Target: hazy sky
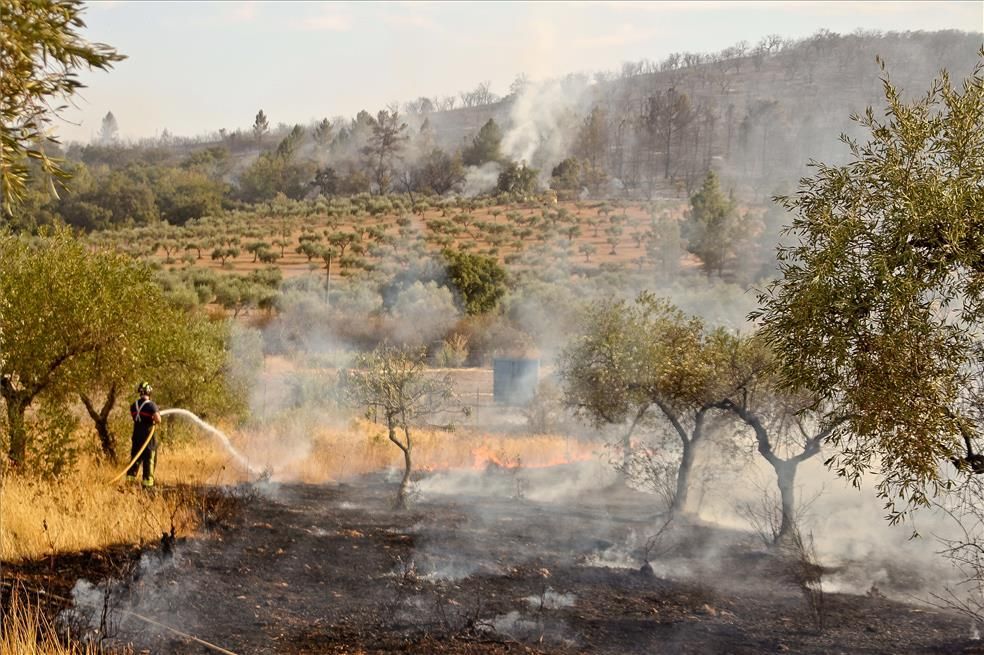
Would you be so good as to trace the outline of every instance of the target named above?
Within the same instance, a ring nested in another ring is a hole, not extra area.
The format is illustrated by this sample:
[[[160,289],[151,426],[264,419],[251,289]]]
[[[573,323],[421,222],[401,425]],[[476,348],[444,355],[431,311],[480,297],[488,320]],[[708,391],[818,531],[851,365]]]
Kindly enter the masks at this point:
[[[117,118],[123,138],[154,136],[165,128],[176,135],[193,135],[225,128],[249,127],[258,108],[263,108],[274,125],[356,113],[362,107],[373,112],[393,101],[455,94],[487,79],[497,94],[504,94],[518,73],[536,79],[618,68],[623,61],[659,60],[674,51],[716,51],[743,39],[753,43],[767,33],[802,38],[823,27],[844,34],[860,28],[888,31],[954,29],[984,32],[984,1],[963,2],[613,2],[543,3],[389,2],[385,3],[251,2],[91,2],[85,15],[87,39],[110,44],[129,57],[108,73],[86,73],[79,108],[66,113],[58,132],[68,140],[88,140],[98,131],[102,117],[111,110]]]

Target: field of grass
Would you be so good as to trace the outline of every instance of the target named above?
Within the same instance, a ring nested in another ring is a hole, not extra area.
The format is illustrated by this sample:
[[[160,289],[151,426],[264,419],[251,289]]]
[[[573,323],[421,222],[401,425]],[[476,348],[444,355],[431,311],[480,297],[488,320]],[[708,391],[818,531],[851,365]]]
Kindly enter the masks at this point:
[[[4,502],[0,506],[0,559],[6,562],[41,559],[62,553],[96,549],[118,544],[139,544],[158,541],[173,526],[178,536],[192,535],[200,523],[203,513],[193,488],[221,484],[234,484],[249,479],[247,473],[234,465],[232,457],[202,435],[181,443],[161,446],[155,491],[147,493],[136,483],[107,484],[123,465],[110,466],[94,458],[84,458],[73,472],[52,481],[17,475],[6,475],[2,490]],[[232,441],[255,466],[270,469],[275,480],[320,483],[338,481],[365,473],[402,467],[402,454],[387,438],[382,426],[363,421],[340,427],[325,426],[317,416],[298,414],[261,431],[230,434]],[[424,472],[448,468],[483,468],[490,464],[507,467],[538,467],[590,457],[591,447],[558,435],[517,436],[484,434],[471,431],[418,430],[414,432],[414,469]]]
[[[86,644],[72,640],[70,635],[63,637],[58,634],[37,603],[33,601],[31,593],[17,587],[3,589],[6,600],[2,628],[0,632],[0,655],[96,655],[100,652],[94,645]]]
[[[153,492],[145,492],[138,483],[108,483],[123,465],[110,466],[100,460],[84,457],[76,469],[53,480],[10,474],[4,477],[2,492],[4,501],[0,506],[0,561],[11,562],[40,559],[61,553],[97,549],[116,544],[139,544],[156,541],[173,526],[177,535],[189,535],[197,528],[199,520],[194,493],[185,487],[175,487],[175,483],[198,484],[207,481],[209,471],[217,469],[211,449],[196,445],[184,447],[169,454],[169,465],[160,467],[158,478],[159,488]]]

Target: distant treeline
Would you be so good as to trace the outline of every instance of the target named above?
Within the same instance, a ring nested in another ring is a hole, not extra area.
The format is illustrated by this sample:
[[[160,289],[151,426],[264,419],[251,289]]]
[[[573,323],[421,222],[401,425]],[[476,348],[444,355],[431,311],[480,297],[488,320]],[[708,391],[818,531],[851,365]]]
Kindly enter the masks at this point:
[[[23,228],[63,222],[85,230],[165,221],[176,224],[283,196],[298,199],[365,193],[416,196],[501,191],[523,193],[549,186],[563,196],[648,199],[658,195],[690,195],[713,168],[738,195],[757,200],[793,186],[811,158],[835,163],[847,152],[836,137],[854,132],[849,116],[879,102],[882,91],[876,57],[882,57],[895,84],[903,90],[922,89],[944,67],[957,78],[973,67],[982,35],[955,31],[890,33],[864,32],[842,35],[823,30],[795,42],[773,34],[756,44],[740,42],[717,53],[674,53],[662,61],[626,62],[620,71],[570,75],[563,79],[534,83],[519,75],[504,98],[494,95],[486,82],[455,97],[421,98],[372,113],[363,109],[353,118],[325,118],[310,125],[271,125],[271,119],[260,109],[250,126],[192,138],[172,137],[165,129],[159,138],[124,144],[118,138],[118,117],[107,114],[98,138],[92,144],[71,144],[64,149],[75,179],[57,199],[39,182],[13,221]]]

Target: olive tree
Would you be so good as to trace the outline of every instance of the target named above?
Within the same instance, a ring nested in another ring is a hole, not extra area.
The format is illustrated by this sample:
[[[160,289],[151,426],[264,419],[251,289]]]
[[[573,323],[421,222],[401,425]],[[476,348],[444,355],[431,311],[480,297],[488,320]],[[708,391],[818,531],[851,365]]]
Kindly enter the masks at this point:
[[[423,418],[444,410],[455,397],[451,376],[438,377],[425,373],[425,351],[413,351],[385,345],[358,357],[355,368],[349,370],[343,381],[348,398],[353,405],[365,408],[383,416],[389,440],[399,448],[404,457],[404,472],[396,499],[396,507],[404,510],[407,506],[412,470],[413,428]]]
[[[116,459],[115,438],[112,432],[111,416],[115,409],[126,408],[126,402],[118,403],[121,394],[128,393],[135,380],[152,379],[159,402],[188,409],[200,415],[213,412],[228,414],[243,410],[244,390],[237,387],[235,377],[229,375],[230,328],[227,323],[184,311],[166,301],[159,289],[152,284],[144,284],[142,288],[142,306],[146,311],[134,318],[125,344],[117,350],[99,350],[86,359],[84,371],[78,383],[79,396],[95,427],[103,454],[111,459]]]
[[[87,42],[77,31],[86,26],[82,19],[83,7],[82,0],[6,0],[3,6],[0,24],[0,106],[0,199],[6,212],[11,212],[13,204],[22,198],[27,188],[33,160],[50,179],[63,179],[69,176],[57,160],[49,156],[44,145],[58,143],[49,128],[58,113],[78,90],[84,87],[78,76],[79,70],[107,70],[124,57],[105,44]]]
[[[680,456],[670,508],[674,513],[685,512],[697,449],[708,435],[708,422],[721,402],[730,396],[730,389],[724,386],[722,356],[714,333],[708,333],[700,319],[687,316],[668,302],[644,292],[631,304],[621,301],[605,300],[589,306],[583,315],[578,333],[559,358],[559,373],[563,382],[565,404],[597,424],[627,425],[622,441],[624,463],[632,456],[630,438],[637,428],[647,422],[666,427],[679,440]]]
[[[908,508],[928,504],[930,497],[950,486],[940,463],[963,454],[973,455],[973,442],[980,437],[982,426],[968,411],[967,394],[973,390],[972,372],[984,362],[981,334],[984,323],[984,112],[983,60],[961,86],[953,85],[945,71],[922,97],[906,103],[885,75],[886,116],[880,119],[871,108],[853,119],[870,134],[864,143],[845,138],[852,159],[842,167],[816,163],[814,176],[803,180],[797,193],[777,199],[792,215],[788,244],[778,250],[781,277],[761,296],[762,310],[752,315],[762,322],[765,337],[778,355],[784,384],[792,388],[813,388],[821,400],[832,402],[848,420],[833,430],[828,440],[836,450],[832,463],[839,474],[858,484],[865,472],[880,472],[878,487],[894,522],[905,516],[896,499]]]
[[[725,356],[723,370],[725,387],[732,393],[716,405],[752,431],[757,452],[775,471],[779,497],[778,517],[765,517],[773,531],[774,542],[778,544],[794,536],[797,525],[797,509],[795,483],[798,468],[801,463],[819,454],[824,441],[836,427],[847,419],[826,411],[808,390],[789,391],[782,388],[776,375],[774,352],[757,336],[735,336],[721,332],[715,335]]]
[[[146,286],[151,284],[149,269],[124,255],[108,251],[92,252],[65,230],[43,235],[36,240],[9,235],[0,236],[0,352],[4,353],[0,367],[0,392],[6,403],[9,459],[17,464],[24,461],[30,436],[25,423],[25,413],[42,393],[59,399],[76,391],[93,361],[106,361],[130,345],[143,317],[137,309],[143,307]]]

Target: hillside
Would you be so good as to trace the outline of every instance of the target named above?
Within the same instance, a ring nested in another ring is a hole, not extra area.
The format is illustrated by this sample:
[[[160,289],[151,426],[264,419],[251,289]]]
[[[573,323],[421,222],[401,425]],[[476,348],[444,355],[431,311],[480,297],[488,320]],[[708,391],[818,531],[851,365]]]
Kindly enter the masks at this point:
[[[323,136],[311,125],[291,136],[286,125],[255,136],[250,128],[222,130],[221,134],[185,139],[169,137],[139,144],[72,145],[67,154],[96,172],[96,183],[102,182],[99,167],[125,171],[137,166],[194,168],[225,186],[213,190],[215,201],[196,211],[199,216],[239,199],[248,203],[272,199],[279,192],[291,198],[366,192],[476,193],[492,190],[500,167],[465,166],[454,169],[453,157],[469,147],[482,125],[492,119],[501,132],[500,162],[524,161],[539,172],[539,184],[597,197],[649,198],[692,191],[709,168],[715,169],[746,199],[760,201],[795,184],[811,159],[836,164],[848,154],[838,135],[859,133],[849,116],[883,104],[882,74],[888,74],[905,96],[921,95],[942,68],[959,80],[973,69],[982,40],[981,34],[957,32],[856,33],[844,36],[822,31],[800,42],[771,37],[754,46],[742,43],[716,54],[680,53],[659,62],[626,63],[618,73],[572,74],[563,79],[526,84],[513,94],[488,104],[424,112],[451,103],[423,100],[406,104],[394,123],[406,121],[396,149],[379,160],[384,168],[373,171],[367,153],[381,117],[393,114],[363,111],[353,118],[334,118]],[[176,222],[158,204],[158,211],[115,213],[109,222],[132,221],[139,224],[157,216]],[[579,174],[558,183],[550,174],[567,157],[578,164]],[[88,229],[99,221],[68,218]],[[279,168],[269,167],[276,157],[287,161]],[[886,73],[881,72],[876,56],[886,61]],[[434,180],[435,165],[442,178]],[[256,161],[265,152],[270,160]],[[283,117],[269,117],[271,125]]]

